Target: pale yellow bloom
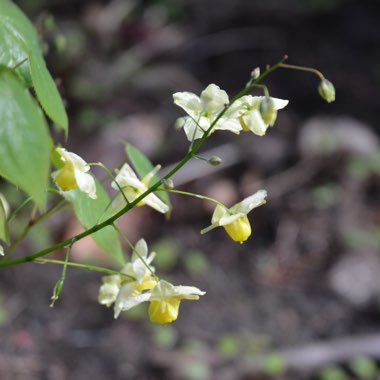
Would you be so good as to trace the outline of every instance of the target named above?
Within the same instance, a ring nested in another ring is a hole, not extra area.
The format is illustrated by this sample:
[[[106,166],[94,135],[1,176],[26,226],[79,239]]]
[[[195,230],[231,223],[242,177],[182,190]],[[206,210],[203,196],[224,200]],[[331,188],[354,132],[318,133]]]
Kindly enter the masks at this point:
[[[149,311],[148,311],[150,319],[153,322],[163,324],[172,322],[177,319],[179,311],[180,302],[185,299],[188,300],[198,300],[200,296],[206,293],[195,287],[189,286],[175,286],[164,280],[160,280],[153,289],[144,293],[141,293],[134,296],[129,292],[127,297],[124,297],[121,306],[121,310],[128,310],[137,305],[143,302],[150,302]]]
[[[212,218],[211,225],[201,231],[202,234],[206,233],[215,228],[221,226],[225,229],[228,234],[234,241],[242,243],[247,240],[251,233],[251,227],[247,215],[251,210],[260,206],[266,203],[265,199],[268,193],[264,190],[259,190],[254,194],[244,199],[244,200],[229,208],[219,204],[215,208]]]
[[[150,172],[143,178],[140,180],[130,166],[126,162],[117,175],[114,182],[112,183],[112,187],[117,190],[122,189],[123,194],[119,193],[114,200],[113,206],[115,210],[119,210],[125,206],[125,202],[124,195],[128,202],[133,201],[146,191],[148,190],[151,180],[160,168],[159,165]],[[165,213],[169,211],[169,207],[159,198],[154,194],[150,193],[137,205],[140,206],[147,205],[162,213]]]
[[[277,110],[284,108],[288,104],[288,100],[286,100],[275,98],[271,98],[260,96],[245,95],[236,102],[233,107],[237,108],[240,113],[239,120],[243,130],[246,131],[250,131],[259,136],[264,136],[269,126],[273,126],[277,114]],[[273,109],[272,111],[273,115],[268,121],[264,114],[264,118],[260,111],[260,107],[262,104],[262,102],[266,102],[270,99]]]
[[[90,166],[79,156],[74,153],[70,152],[63,148],[57,148],[56,150],[60,156],[63,166],[58,170],[52,173],[52,176],[57,186],[62,191],[63,195],[67,192],[78,189],[82,192],[86,193],[90,198],[95,199],[97,198],[96,193],[96,187],[94,179],[91,175],[87,173],[90,169]]]

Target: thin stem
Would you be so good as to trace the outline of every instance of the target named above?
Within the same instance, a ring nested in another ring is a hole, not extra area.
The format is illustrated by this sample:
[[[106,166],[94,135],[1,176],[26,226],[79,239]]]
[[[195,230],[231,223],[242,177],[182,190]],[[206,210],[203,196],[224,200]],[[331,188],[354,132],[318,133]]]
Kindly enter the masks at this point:
[[[285,57],[274,65],[268,68],[256,79],[242,90],[231,100],[230,104],[225,107],[214,120],[209,127],[204,133],[202,137],[197,141],[178,164],[169,172],[133,201],[128,204],[123,208],[105,221],[92,227],[81,233],[76,235],[72,238],[63,241],[31,255],[8,261],[4,261],[0,262],[0,268],[3,267],[11,266],[33,261],[38,258],[46,255],[68,245],[73,239],[80,240],[112,224],[123,215],[143,200],[146,196],[155,191],[162,185],[165,180],[170,178],[187,163],[200,148],[212,130],[215,125],[233,103],[241,97],[248,93],[253,87],[253,86],[258,84],[266,77],[281,66],[287,57]]]
[[[72,245],[73,243],[74,245],[74,240],[73,242],[68,248],[66,253],[62,271],[61,275],[56,284],[54,288],[52,298],[51,296],[51,301],[52,301],[49,306],[53,308],[56,301],[57,301],[61,293],[66,276],[67,266],[69,262],[69,258],[71,253]]]
[[[282,63],[278,66],[282,68],[296,70],[300,71],[304,71],[313,73],[318,76],[321,80],[325,79],[324,75],[319,71],[318,70],[313,68],[300,66],[287,64]]]
[[[116,179],[112,173],[106,166],[99,162],[100,163],[92,163],[88,165],[93,166],[97,166],[105,170],[108,175],[113,181],[116,185],[120,193],[123,197],[127,205],[128,203],[129,205],[129,201],[124,193],[123,189],[116,180]],[[100,218],[97,221],[97,225],[106,213],[109,208],[112,204],[113,200],[111,200],[111,201],[107,206]],[[118,194],[116,194],[115,197],[118,196]]]
[[[270,96],[269,91],[267,86],[262,84],[257,84],[252,87],[254,87],[262,89],[265,96],[269,97]]]
[[[0,268],[1,265],[11,254],[18,246],[26,236],[32,227],[43,221],[62,208],[66,205],[66,200],[62,199],[56,203],[47,210],[47,211],[36,218],[31,218],[27,225],[26,225],[21,233],[13,243],[9,247],[5,254],[0,263]],[[63,247],[69,244],[72,239],[68,239]]]
[[[111,275],[118,275],[126,277],[134,281],[137,280],[132,276],[128,275],[124,273],[109,269],[101,267],[85,264],[76,263],[72,262],[66,262],[61,260],[57,260],[47,259],[36,258],[36,259],[30,261],[37,263],[48,264],[52,264],[65,265],[79,268],[94,271]]]
[[[11,214],[8,219],[8,223],[10,223],[24,207],[34,198],[31,197],[27,197],[21,204],[21,205],[16,208]]]
[[[137,251],[135,247],[130,241],[124,233],[113,223],[113,227],[123,238],[133,251],[143,263],[145,266],[150,272],[157,282],[159,282],[159,279],[151,267],[145,260],[138,251]]]
[[[184,191],[172,189],[160,189],[157,191],[164,191],[177,194],[189,196],[197,198],[204,200],[210,201],[218,205],[225,207],[222,203],[213,198],[202,195]]]

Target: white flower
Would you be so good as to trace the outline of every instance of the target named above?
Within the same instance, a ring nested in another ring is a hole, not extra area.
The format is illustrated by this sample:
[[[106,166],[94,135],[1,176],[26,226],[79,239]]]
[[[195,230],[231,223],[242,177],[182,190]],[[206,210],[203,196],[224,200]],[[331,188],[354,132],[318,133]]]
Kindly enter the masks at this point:
[[[100,286],[98,298],[99,303],[107,306],[108,307],[115,303],[114,310],[115,317],[116,319],[122,310],[122,302],[126,299],[137,296],[144,291],[151,289],[156,286],[157,281],[153,276],[154,268],[150,265],[155,256],[155,253],[148,254],[148,248],[144,239],[140,239],[135,245],[131,260],[123,268],[119,274],[102,277],[103,284]]]
[[[208,130],[216,118],[220,113],[229,103],[229,98],[226,92],[214,84],[210,84],[201,94],[200,97],[190,92],[178,92],[173,95],[174,103],[186,111],[189,116],[185,118],[184,129],[188,139],[190,141],[201,138],[206,130]],[[219,119],[211,132],[215,130],[228,130],[238,135],[242,129],[238,119],[234,117],[231,111],[227,110],[223,116]]]
[[[115,301],[120,290],[122,279],[120,275],[115,274],[115,275],[106,276],[102,277],[102,284],[99,290],[98,301],[99,303],[108,307],[112,305]]]
[[[162,324],[171,322],[177,319],[181,300],[185,299],[190,300],[198,300],[200,296],[206,293],[195,287],[189,286],[175,286],[164,280],[160,280],[154,288],[150,291],[133,296],[126,296],[120,303],[121,310],[128,310],[137,305],[143,302],[150,301],[149,312],[150,321]]]
[[[4,256],[4,250],[2,246],[0,244],[0,256]]]
[[[129,202],[132,202],[147,190],[148,190],[151,180],[160,167],[159,165],[149,173],[141,180],[137,176],[133,170],[128,164],[125,163],[117,175],[114,182],[112,183],[112,187],[117,190],[122,189],[123,194],[119,193],[114,200],[114,209],[118,210],[125,206],[125,202],[124,195]],[[165,213],[169,211],[169,207],[154,194],[150,192],[138,205],[139,206],[147,205],[162,213]]]
[[[153,272],[155,268],[150,265],[157,253],[151,252],[148,256],[148,249],[146,241],[144,239],[140,239],[136,244],[132,255],[131,262],[128,262],[124,267],[121,272],[136,279],[137,283],[141,284],[145,278]]]
[[[254,194],[246,198],[229,209],[222,205],[217,205],[214,211],[212,218],[211,225],[200,232],[203,234],[217,227],[223,226],[228,234],[233,240],[241,243],[248,239],[251,234],[251,227],[247,215],[251,210],[260,206],[266,203],[265,199],[268,193],[264,190],[259,190]]]
[[[246,95],[236,101],[236,107],[240,109],[240,115],[239,119],[243,130],[247,131],[251,131],[255,134],[259,136],[264,136],[270,124],[265,122],[262,115],[260,111],[260,106],[262,102],[267,97],[259,96]],[[286,100],[275,98],[270,98],[273,103],[275,111],[282,109],[288,104],[288,100]]]
[[[96,187],[94,179],[91,175],[87,173],[90,169],[90,166],[79,156],[74,153],[70,152],[63,148],[57,148],[56,150],[59,155],[62,162],[62,167],[58,170],[52,173],[52,176],[58,188],[64,193],[77,189],[87,194],[90,198],[95,199],[97,198],[96,193]]]

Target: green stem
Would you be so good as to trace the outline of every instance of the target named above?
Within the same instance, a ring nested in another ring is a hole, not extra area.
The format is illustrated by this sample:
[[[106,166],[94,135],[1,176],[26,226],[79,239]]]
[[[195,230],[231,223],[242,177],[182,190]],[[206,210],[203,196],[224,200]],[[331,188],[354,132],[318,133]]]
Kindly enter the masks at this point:
[[[7,267],[33,261],[38,258],[44,256],[68,245],[74,239],[77,241],[82,239],[112,224],[123,215],[143,200],[146,196],[155,191],[162,185],[164,181],[170,178],[187,163],[200,148],[216,124],[234,102],[246,94],[256,85],[271,73],[280,67],[283,62],[286,58],[284,57],[281,61],[270,67],[248,86],[241,90],[219,114],[211,124],[200,139],[196,142],[179,163],[168,173],[133,201],[126,205],[125,207],[105,221],[92,227],[81,233],[76,235],[72,238],[63,241],[40,251],[34,254],[16,259],[7,261],[0,262],[0,267]]]
[[[149,271],[155,279],[158,283],[159,282],[159,278],[158,277],[154,272],[152,268],[145,260],[141,255],[136,249],[135,247],[130,241],[124,233],[117,227],[115,223],[113,223],[113,227],[123,238],[129,246],[136,254],[141,261],[142,261],[144,265]]]
[[[68,262],[60,260],[44,259],[36,258],[38,259],[30,260],[31,261],[37,263],[42,263],[64,265],[75,267],[88,270],[95,271],[111,275],[118,275],[126,277],[134,281],[136,280],[134,277],[120,272],[105,268],[86,264],[75,263],[73,262]]]
[[[258,84],[254,85],[254,87],[262,89],[265,96],[268,97],[270,96],[269,91],[267,86],[262,84]]]
[[[189,192],[172,189],[168,190],[169,189],[158,189],[158,191],[164,191],[177,194],[189,196],[197,198],[204,200],[210,201],[218,205],[225,207],[222,203],[213,198],[202,195]]]
[[[19,245],[26,236],[31,228],[46,219],[66,205],[66,200],[62,199],[56,203],[47,210],[47,211],[36,218],[32,218],[24,228],[21,233],[14,242],[10,245],[0,263],[0,267],[11,254]],[[68,239],[64,246],[69,244],[72,239]]]
[[[27,197],[21,204],[21,205],[16,208],[9,217],[8,219],[8,223],[10,223],[17,215],[29,202],[33,200],[33,198],[31,197]]]
[[[300,66],[287,64],[282,63],[278,66],[282,68],[296,70],[300,71],[304,71],[313,73],[318,76],[321,80],[325,79],[324,75],[319,71],[313,68]]]

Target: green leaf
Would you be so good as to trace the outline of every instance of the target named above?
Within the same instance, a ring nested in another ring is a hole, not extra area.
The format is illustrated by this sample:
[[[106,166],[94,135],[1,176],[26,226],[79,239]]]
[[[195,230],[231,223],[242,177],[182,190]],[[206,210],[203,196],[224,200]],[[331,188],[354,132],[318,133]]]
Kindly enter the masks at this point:
[[[10,243],[9,232],[8,228],[7,215],[5,208],[6,207],[3,202],[3,197],[1,193],[0,195],[0,240],[1,240],[5,241],[8,245]]]
[[[128,157],[136,171],[139,177],[142,178],[155,168],[154,167],[150,160],[139,150],[131,144],[126,144],[126,152]],[[163,191],[159,191],[154,193],[165,203],[171,208],[171,205],[169,197],[167,192]],[[155,184],[159,179],[158,175],[154,175],[151,181],[151,184]],[[164,187],[160,186],[159,188],[161,189]]]
[[[49,117],[59,126],[64,130],[67,136],[68,130],[68,118],[62,100],[55,83],[46,67],[45,63],[41,55],[32,54],[30,57],[30,66],[33,84],[39,101],[41,105]]]
[[[12,2],[8,0],[0,0],[0,65],[14,71],[24,84],[28,86],[33,85],[40,103],[48,116],[67,133],[68,125],[68,118],[63,103],[56,86],[49,72],[46,68],[39,42],[37,33],[33,25],[18,7]]]
[[[66,196],[67,200],[71,202],[75,213],[81,224],[87,229],[107,219],[112,216],[112,211],[110,205],[111,201],[107,193],[104,189],[100,182],[95,179],[97,191],[97,199],[92,199],[88,197],[88,195],[77,190]],[[125,264],[124,255],[122,251],[118,234],[112,226],[108,226],[91,235],[99,246],[101,248],[110,256],[115,259],[121,265]]]
[[[40,109],[27,90],[24,89],[22,85],[12,73],[3,73],[0,78],[0,175],[30,195],[39,208],[43,208],[46,201],[46,190],[48,185],[49,169],[50,165],[49,158],[52,145],[45,119]]]
[[[37,53],[42,54],[38,41],[38,37],[35,29],[32,24],[19,8],[12,2],[8,0],[0,0],[0,65],[12,69],[18,66],[15,72],[25,85],[31,85],[31,76],[29,66],[27,59],[30,51]],[[20,65],[24,60],[25,62]]]

